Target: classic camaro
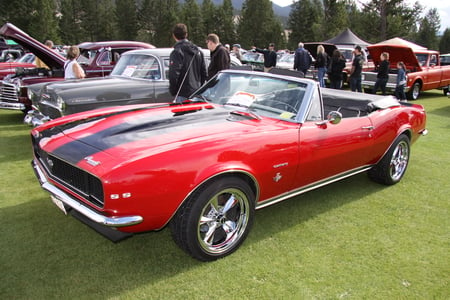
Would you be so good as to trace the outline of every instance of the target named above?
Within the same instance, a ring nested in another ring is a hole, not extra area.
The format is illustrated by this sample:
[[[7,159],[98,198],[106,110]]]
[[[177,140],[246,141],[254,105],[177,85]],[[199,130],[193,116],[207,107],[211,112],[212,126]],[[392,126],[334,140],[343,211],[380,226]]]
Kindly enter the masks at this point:
[[[389,185],[399,182],[405,173],[410,155],[410,145],[426,132],[426,116],[423,106],[399,102],[390,96],[380,96],[319,88],[316,82],[306,79],[260,72],[228,70],[218,74],[182,104],[169,103],[133,105],[100,109],[59,118],[31,130],[34,157],[32,164],[42,186],[59,208],[84,222],[113,241],[117,241],[138,232],[157,230],[169,225],[175,241],[182,249],[199,260],[208,261],[223,257],[235,251],[246,238],[254,220],[255,210],[364,171],[375,181]]]

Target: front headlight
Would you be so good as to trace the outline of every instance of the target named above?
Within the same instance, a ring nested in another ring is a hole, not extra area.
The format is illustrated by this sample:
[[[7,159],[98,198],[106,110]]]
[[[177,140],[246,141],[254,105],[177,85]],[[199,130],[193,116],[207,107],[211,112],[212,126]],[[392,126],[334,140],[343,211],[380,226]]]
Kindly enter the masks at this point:
[[[26,90],[28,99],[30,99],[33,103],[35,99],[36,101],[36,95],[32,90],[27,88]]]

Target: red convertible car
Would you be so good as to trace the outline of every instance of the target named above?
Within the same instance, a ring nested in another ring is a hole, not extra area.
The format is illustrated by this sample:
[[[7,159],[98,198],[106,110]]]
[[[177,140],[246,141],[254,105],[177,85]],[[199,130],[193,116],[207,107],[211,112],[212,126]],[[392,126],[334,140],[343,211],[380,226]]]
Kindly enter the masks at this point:
[[[256,210],[358,173],[368,171],[369,176],[377,182],[389,185],[399,182],[405,173],[410,155],[410,145],[426,132],[426,113],[421,105],[399,102],[391,97],[322,89],[313,80],[259,72],[228,70],[220,73],[182,104],[169,103],[136,105],[106,108],[79,113],[56,119],[33,129],[31,133],[34,156],[32,164],[42,187],[49,192],[55,204],[61,209],[79,219],[109,238],[116,241],[138,232],[158,230],[168,225],[172,230],[174,240],[182,249],[199,260],[208,261],[223,257],[235,251],[242,243],[250,231]]]

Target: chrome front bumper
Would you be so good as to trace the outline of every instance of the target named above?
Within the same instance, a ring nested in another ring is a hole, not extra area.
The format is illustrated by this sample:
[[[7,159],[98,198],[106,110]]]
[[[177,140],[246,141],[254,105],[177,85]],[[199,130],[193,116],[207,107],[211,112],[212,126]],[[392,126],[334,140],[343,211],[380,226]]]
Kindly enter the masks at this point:
[[[36,127],[45,123],[51,120],[48,116],[44,116],[42,113],[37,110],[35,110],[33,109],[28,112],[24,118],[24,123],[31,126]]]
[[[26,107],[23,103],[15,102],[7,102],[1,101],[0,104],[0,109],[16,110],[25,111]]]
[[[37,162],[33,160],[31,164],[40,183],[43,189],[49,192],[52,196],[61,201],[67,206],[75,210],[88,219],[100,225],[103,225],[109,227],[121,227],[135,225],[140,223],[143,221],[143,217],[139,216],[110,217],[105,216],[82,204],[66,193],[62,190],[50,183],[45,176],[43,171]]]

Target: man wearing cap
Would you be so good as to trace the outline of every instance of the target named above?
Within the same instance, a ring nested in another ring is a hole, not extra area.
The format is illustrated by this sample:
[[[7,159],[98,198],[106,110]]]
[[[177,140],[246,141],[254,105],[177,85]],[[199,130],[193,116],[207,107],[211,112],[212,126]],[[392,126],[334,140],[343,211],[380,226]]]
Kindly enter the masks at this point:
[[[235,57],[239,59],[239,61],[242,61],[241,48],[240,44],[233,44],[232,49],[232,53]]]
[[[274,50],[275,46],[274,43],[270,43],[269,46],[268,51],[267,49],[263,49],[255,48],[255,51],[263,54],[264,56],[264,72],[269,72],[272,68],[276,66],[277,56],[275,51]]]

